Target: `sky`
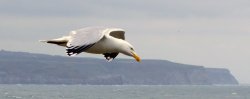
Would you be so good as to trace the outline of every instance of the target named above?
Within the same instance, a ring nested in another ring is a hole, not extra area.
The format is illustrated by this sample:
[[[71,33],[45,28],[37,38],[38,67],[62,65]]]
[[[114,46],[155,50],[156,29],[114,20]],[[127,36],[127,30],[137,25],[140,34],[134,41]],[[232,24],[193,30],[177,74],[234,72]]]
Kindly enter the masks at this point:
[[[142,59],[158,59],[167,60],[180,63],[190,64],[214,68],[228,68],[234,76],[238,79],[240,83],[250,83],[250,65],[250,5],[250,0],[0,0],[0,43],[1,49],[13,51],[17,51],[66,56],[64,48],[57,46],[40,43],[38,40],[45,39],[50,39],[60,37],[69,33],[69,31],[89,26],[106,26],[122,28],[126,30],[126,39],[134,46],[136,51]],[[103,55],[93,55],[84,53],[79,55],[81,57],[92,57],[103,58]],[[119,55],[118,58],[131,58],[124,55]]]

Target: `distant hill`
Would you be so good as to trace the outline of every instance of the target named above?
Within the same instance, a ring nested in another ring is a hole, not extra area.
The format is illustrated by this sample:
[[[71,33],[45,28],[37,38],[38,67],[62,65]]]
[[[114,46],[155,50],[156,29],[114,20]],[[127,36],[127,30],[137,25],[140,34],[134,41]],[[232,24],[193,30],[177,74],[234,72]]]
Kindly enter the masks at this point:
[[[164,60],[144,60],[140,63],[135,62],[134,60],[122,59],[116,59],[112,62],[108,62],[104,59],[86,58],[67,57],[46,55],[42,54],[37,54],[21,52],[13,52],[1,50],[0,53],[0,84],[78,84],[101,85],[123,85],[132,84],[155,85],[198,85],[229,84],[238,84],[237,80],[234,77],[229,70],[220,68],[206,68],[202,66],[189,65],[185,64],[176,63]]]

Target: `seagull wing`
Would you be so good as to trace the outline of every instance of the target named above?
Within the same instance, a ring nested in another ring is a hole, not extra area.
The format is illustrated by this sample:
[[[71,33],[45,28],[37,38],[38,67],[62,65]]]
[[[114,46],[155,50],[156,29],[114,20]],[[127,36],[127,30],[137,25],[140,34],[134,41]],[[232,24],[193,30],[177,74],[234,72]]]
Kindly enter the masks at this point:
[[[125,32],[123,29],[117,28],[111,28],[107,29],[108,30],[104,33],[107,35],[109,35],[116,38],[125,40],[125,34],[124,36]]]
[[[104,34],[104,29],[106,28],[98,27],[89,27],[81,29],[75,31],[71,31],[69,37],[70,35],[70,38],[66,46],[67,48],[66,47],[66,52],[69,56],[78,54],[86,50],[91,47],[97,42],[102,39],[105,33]]]

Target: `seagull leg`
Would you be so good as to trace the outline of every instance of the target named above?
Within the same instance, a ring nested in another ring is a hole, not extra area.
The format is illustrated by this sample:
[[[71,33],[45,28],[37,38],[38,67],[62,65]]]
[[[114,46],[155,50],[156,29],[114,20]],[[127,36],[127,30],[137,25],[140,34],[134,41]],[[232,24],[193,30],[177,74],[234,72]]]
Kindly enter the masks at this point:
[[[111,58],[109,53],[105,53],[103,54],[107,61],[108,62],[113,61],[109,59],[111,59]]]
[[[106,58],[108,62],[112,61],[119,53],[103,53],[104,57]]]
[[[113,58],[108,57],[107,62],[111,62],[113,59]]]

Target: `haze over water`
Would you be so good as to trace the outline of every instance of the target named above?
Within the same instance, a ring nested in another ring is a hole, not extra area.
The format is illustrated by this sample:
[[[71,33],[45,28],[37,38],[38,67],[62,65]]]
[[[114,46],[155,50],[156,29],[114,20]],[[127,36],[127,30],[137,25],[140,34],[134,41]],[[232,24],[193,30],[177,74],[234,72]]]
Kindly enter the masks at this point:
[[[170,86],[158,85],[121,85],[123,86],[115,85],[111,86],[109,85],[99,85],[95,86],[91,85],[0,85],[0,99],[250,99],[250,86],[184,86],[186,85],[178,86],[174,86],[168,85]]]

